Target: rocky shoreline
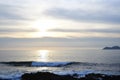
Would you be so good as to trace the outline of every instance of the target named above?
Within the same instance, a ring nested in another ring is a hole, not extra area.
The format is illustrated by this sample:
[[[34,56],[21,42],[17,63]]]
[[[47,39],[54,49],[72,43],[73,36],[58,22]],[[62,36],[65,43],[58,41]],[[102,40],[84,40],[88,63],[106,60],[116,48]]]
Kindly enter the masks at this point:
[[[36,73],[26,73],[22,75],[21,80],[120,80],[120,75],[112,75],[98,74],[93,74],[95,73],[88,74],[84,77],[80,78],[76,78],[77,76],[77,74],[72,75],[74,76],[68,75],[59,75],[48,72],[38,72]]]

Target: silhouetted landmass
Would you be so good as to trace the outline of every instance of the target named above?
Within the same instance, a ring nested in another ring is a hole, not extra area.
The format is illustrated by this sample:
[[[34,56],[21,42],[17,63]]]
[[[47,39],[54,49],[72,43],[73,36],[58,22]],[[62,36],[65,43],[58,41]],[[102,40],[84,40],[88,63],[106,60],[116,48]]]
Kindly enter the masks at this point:
[[[112,47],[108,47],[102,48],[105,50],[120,50],[120,47],[118,46],[114,46]]]
[[[94,74],[94,73],[86,75],[85,77],[80,78],[76,78],[74,77],[78,75],[76,74],[72,75],[74,76],[68,75],[57,75],[52,73],[46,72],[39,72],[35,73],[27,73],[23,75],[22,74],[21,80],[120,80],[120,75],[110,75],[98,74]]]

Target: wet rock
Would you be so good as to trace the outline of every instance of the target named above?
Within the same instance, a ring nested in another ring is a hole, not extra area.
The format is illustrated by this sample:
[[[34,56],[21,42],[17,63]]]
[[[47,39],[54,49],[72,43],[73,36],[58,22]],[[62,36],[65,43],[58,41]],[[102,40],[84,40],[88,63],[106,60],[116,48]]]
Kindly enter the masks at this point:
[[[21,80],[120,80],[120,75],[110,75],[98,74],[94,74],[94,73],[86,75],[85,77],[79,78],[75,78],[74,76],[68,75],[57,75],[52,73],[46,72],[39,72],[35,73],[27,73],[23,75],[22,74]]]
[[[27,73],[23,75],[22,76],[22,80],[79,80],[76,78],[71,77],[73,76],[68,75],[60,76],[62,75],[57,75],[52,73],[46,72],[38,72],[36,73]]]

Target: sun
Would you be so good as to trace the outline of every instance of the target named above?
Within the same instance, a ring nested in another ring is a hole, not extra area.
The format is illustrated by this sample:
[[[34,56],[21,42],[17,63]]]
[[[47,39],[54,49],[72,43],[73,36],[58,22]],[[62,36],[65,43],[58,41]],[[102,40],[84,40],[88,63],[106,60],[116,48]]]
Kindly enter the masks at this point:
[[[49,26],[51,26],[51,23],[50,23],[46,20],[37,20],[35,23],[35,27],[36,27],[38,31],[43,32],[47,31],[48,28],[49,30]],[[49,25],[49,24],[50,24],[50,25]]]
[[[52,19],[40,19],[36,20],[33,24],[33,26],[37,31],[35,35],[35,36],[40,37],[46,37],[50,35],[51,34],[47,31],[50,29],[54,29],[53,28],[57,27],[58,23],[58,22]]]

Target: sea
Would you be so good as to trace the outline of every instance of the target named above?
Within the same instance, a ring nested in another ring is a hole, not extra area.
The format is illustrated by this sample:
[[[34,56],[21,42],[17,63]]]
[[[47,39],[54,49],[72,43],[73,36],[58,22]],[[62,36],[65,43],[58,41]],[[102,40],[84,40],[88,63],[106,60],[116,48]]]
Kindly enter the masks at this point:
[[[80,77],[84,77],[87,74],[93,73],[97,73],[111,75],[120,75],[120,50],[111,50],[93,49],[65,49],[55,50],[53,49],[49,50],[45,49],[41,49],[39,50],[0,50],[0,80],[20,80],[22,74],[27,73],[46,72],[50,72],[55,74],[64,75],[68,74],[70,75],[77,74],[79,78]]]

